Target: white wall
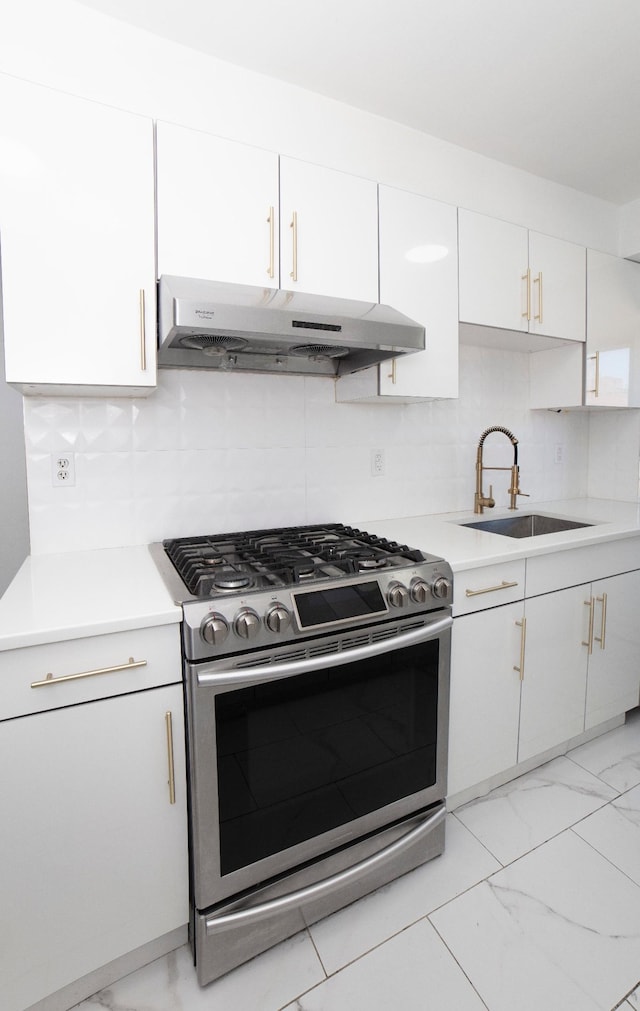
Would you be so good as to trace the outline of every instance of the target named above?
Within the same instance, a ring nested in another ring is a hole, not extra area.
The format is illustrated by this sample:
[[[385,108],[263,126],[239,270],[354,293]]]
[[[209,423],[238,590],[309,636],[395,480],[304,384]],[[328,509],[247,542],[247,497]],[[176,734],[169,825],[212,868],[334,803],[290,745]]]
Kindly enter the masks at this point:
[[[528,412],[528,362],[527,355],[462,347],[460,400],[409,406],[335,405],[331,380],[161,372],[158,391],[147,400],[25,399],[25,413],[32,549],[34,553],[145,542],[167,536],[321,520],[351,521],[472,508],[475,450],[481,430],[492,424],[506,425],[520,438],[521,486],[536,500],[586,494],[589,477],[589,415]],[[101,16],[69,0],[22,0],[4,17],[0,43],[0,71],[160,119],[166,119],[351,172],[509,220],[603,250],[617,252],[618,210],[612,205],[294,87],[226,65]],[[76,487],[51,488],[49,456],[63,447],[76,453]],[[370,477],[370,449],[385,449],[385,475]],[[497,475],[494,483],[498,503],[509,501]],[[553,464],[555,445],[563,444],[565,464]],[[591,456],[594,487],[599,463]],[[505,452],[492,442],[486,452]]]

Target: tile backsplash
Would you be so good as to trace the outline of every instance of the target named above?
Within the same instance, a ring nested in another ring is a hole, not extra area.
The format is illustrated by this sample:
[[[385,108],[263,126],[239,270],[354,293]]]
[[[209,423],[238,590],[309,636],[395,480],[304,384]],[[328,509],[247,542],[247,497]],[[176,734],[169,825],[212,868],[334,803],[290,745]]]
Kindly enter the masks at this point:
[[[335,404],[333,380],[319,378],[228,374],[179,370],[161,370],[157,392],[144,399],[24,398],[32,553],[148,543],[166,537],[325,521],[359,522],[387,517],[466,510],[473,507],[476,444],[483,429],[494,424],[509,427],[518,438],[522,489],[532,496],[521,503],[587,495],[589,480],[589,414],[528,411],[528,355],[466,346],[460,348],[460,399],[409,405]],[[51,456],[62,451],[75,453],[76,486],[52,487]],[[485,444],[485,461],[498,466],[511,464],[508,440],[493,436]],[[496,504],[508,506],[508,473],[492,474]],[[384,472],[374,477],[370,469],[373,449],[383,451]],[[633,451],[637,487],[637,433],[635,421],[626,455]],[[555,463],[556,446],[562,446],[563,463]],[[621,487],[631,487],[626,473]]]

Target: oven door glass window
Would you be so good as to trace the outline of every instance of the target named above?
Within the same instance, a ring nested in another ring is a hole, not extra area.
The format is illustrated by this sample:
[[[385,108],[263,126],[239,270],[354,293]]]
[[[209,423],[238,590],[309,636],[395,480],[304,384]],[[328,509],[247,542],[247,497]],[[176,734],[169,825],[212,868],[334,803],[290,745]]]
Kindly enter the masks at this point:
[[[331,668],[220,694],[215,702],[219,801],[221,871],[223,875],[275,854],[432,786],[436,781],[439,639]]]

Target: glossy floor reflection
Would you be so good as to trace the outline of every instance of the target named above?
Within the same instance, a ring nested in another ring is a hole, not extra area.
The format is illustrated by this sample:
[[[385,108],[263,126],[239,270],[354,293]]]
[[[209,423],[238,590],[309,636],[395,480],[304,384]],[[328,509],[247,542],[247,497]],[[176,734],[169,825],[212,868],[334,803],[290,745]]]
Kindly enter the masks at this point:
[[[473,1011],[640,1011],[640,710],[632,712],[625,725],[448,815],[446,851],[442,856],[310,928],[203,989],[197,986],[188,948],[182,948],[127,977],[78,1006],[84,1011],[292,1011]]]

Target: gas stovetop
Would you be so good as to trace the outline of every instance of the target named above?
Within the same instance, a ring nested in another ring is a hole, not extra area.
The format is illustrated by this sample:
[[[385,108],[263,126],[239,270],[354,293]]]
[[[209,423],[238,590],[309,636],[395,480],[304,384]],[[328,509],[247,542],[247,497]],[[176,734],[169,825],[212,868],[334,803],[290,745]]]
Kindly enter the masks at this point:
[[[339,523],[165,540],[150,548],[172,597],[183,609],[183,641],[187,657],[197,660],[269,646],[340,628],[404,618],[451,605],[453,574],[443,559]]]
[[[256,531],[215,536],[183,538],[163,542],[166,553],[192,596],[213,598],[250,590],[295,586],[319,581],[340,579],[362,572],[366,573],[413,564],[427,560],[424,553],[340,524],[322,525]]]

